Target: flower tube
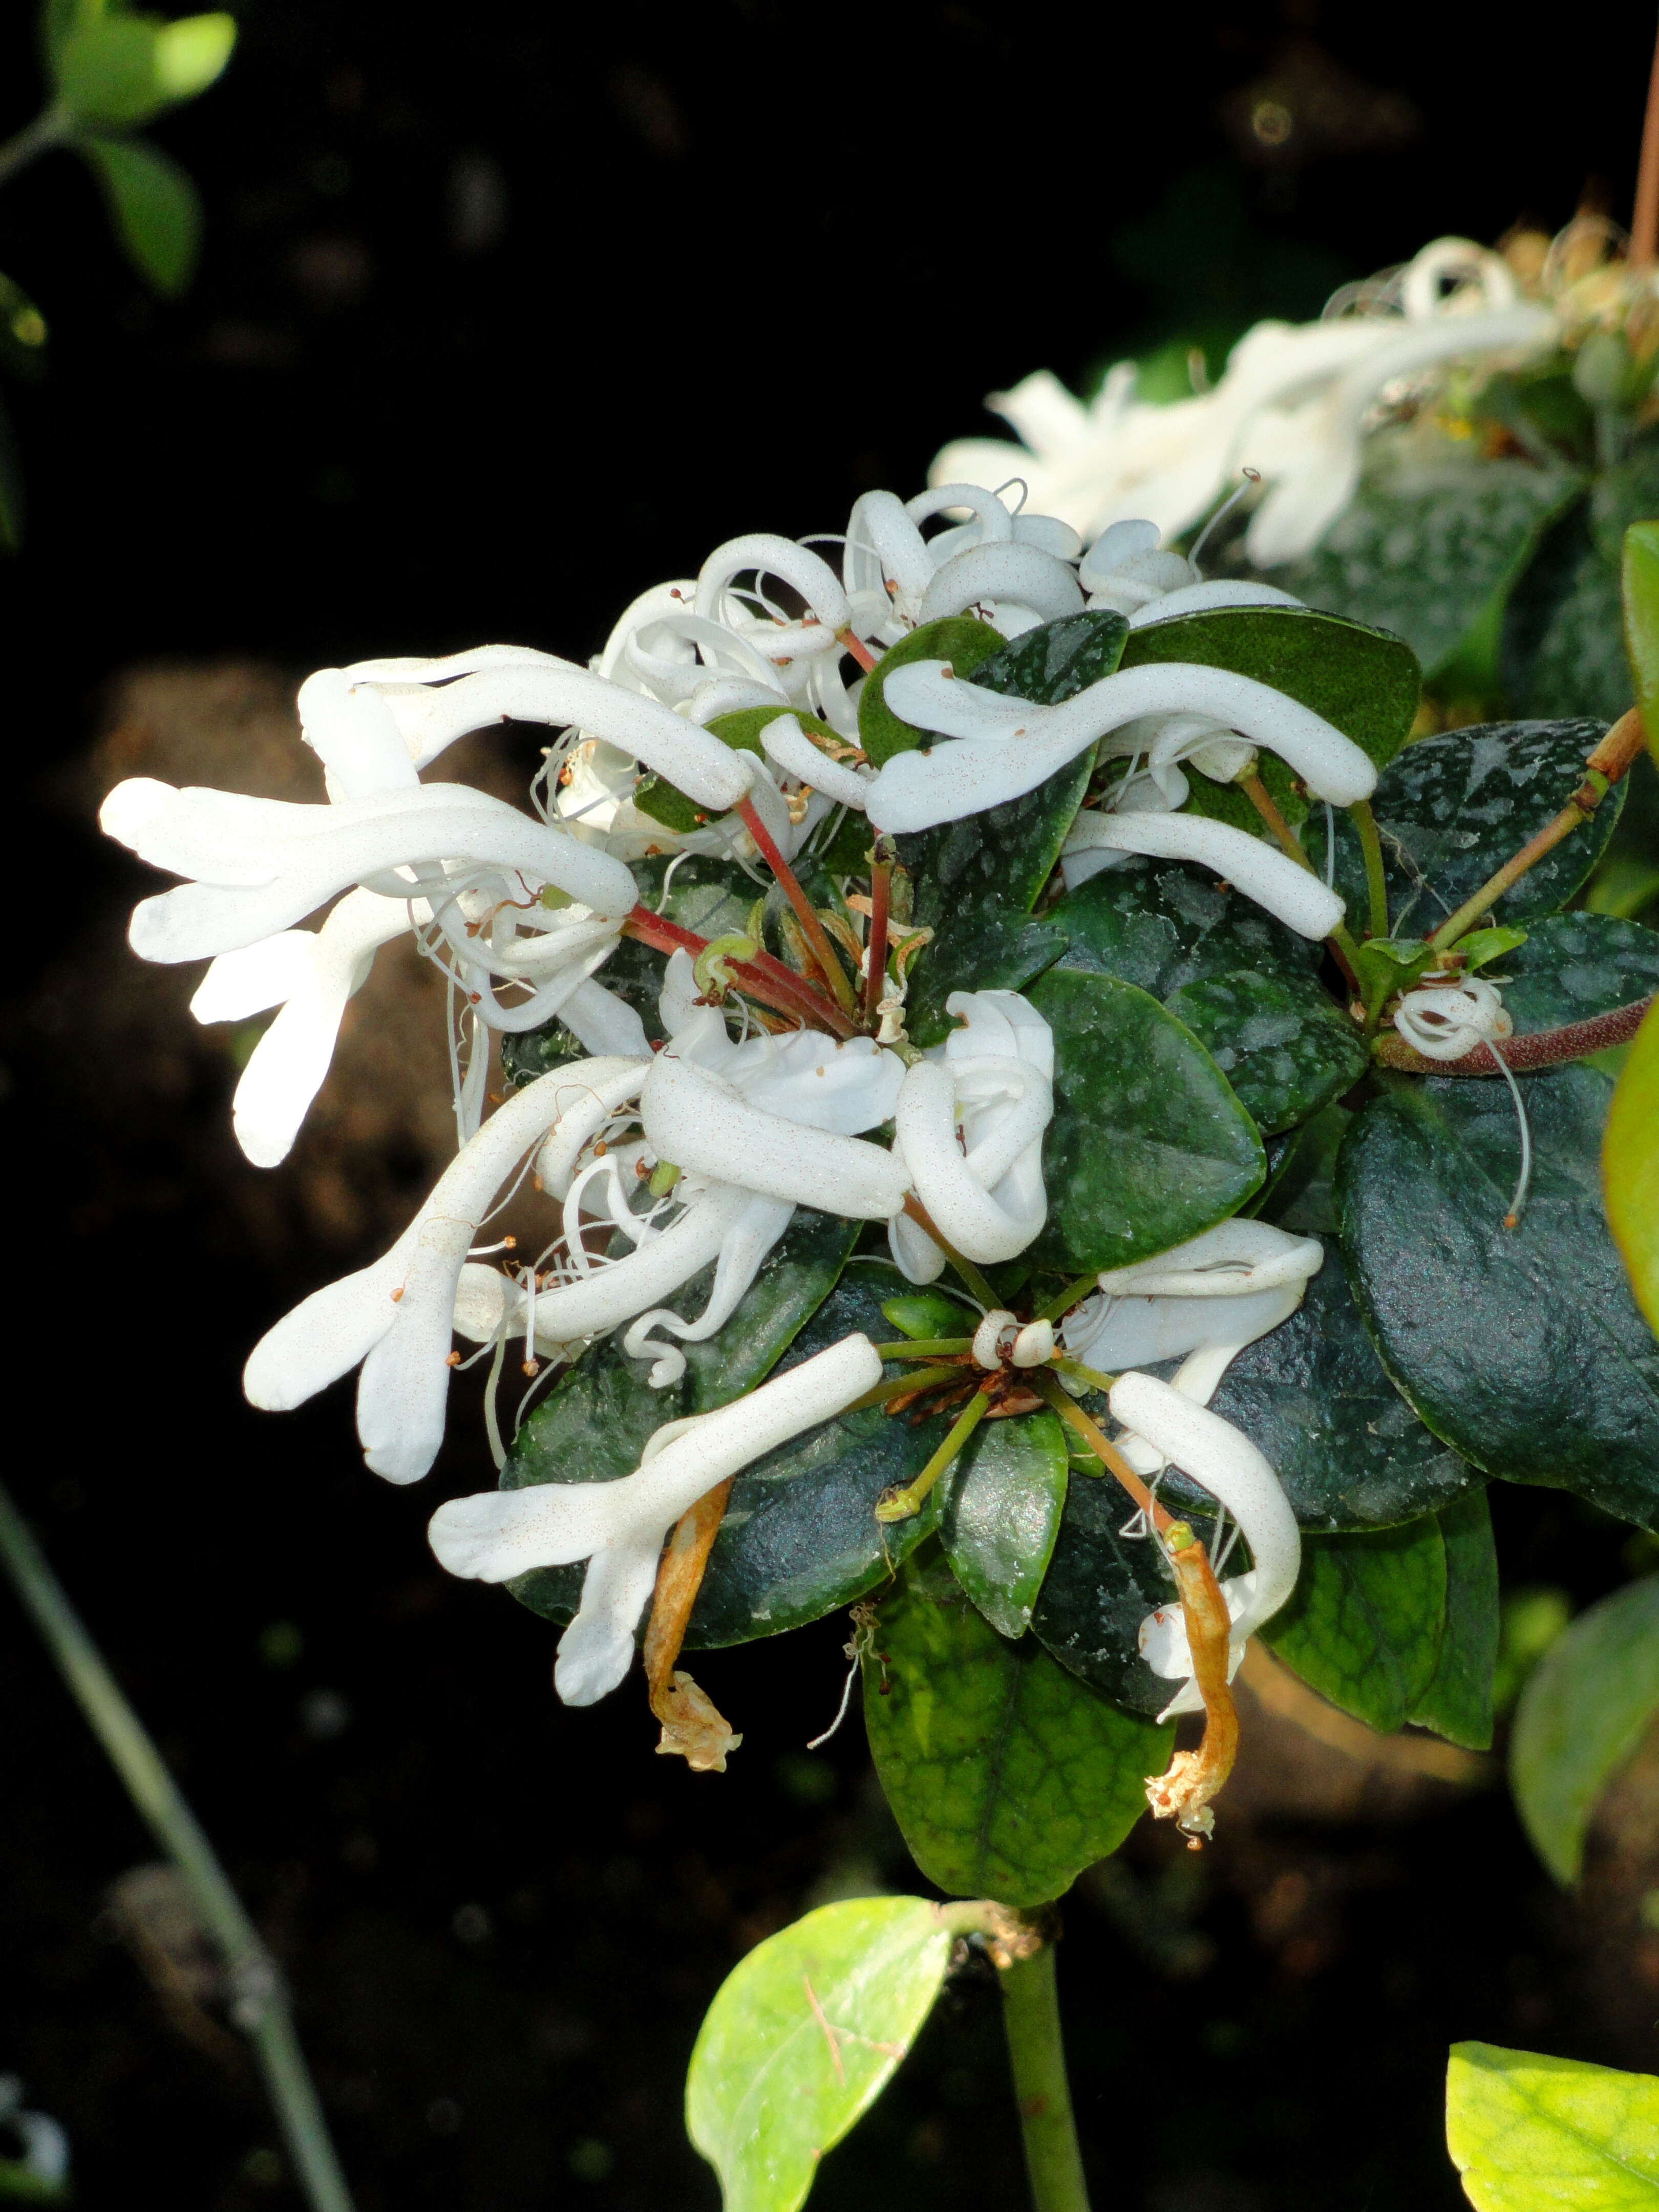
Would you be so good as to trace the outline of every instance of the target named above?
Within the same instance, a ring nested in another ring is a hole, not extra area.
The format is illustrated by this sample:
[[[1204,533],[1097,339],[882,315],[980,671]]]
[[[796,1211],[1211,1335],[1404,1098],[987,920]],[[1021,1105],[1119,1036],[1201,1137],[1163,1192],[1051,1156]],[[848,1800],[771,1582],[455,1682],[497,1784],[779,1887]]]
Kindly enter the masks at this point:
[[[1241,1662],[1248,1637],[1285,1602],[1295,1585],[1300,1562],[1300,1534],[1279,1481],[1267,1460],[1238,1430],[1174,1389],[1142,1372],[1121,1375],[1109,1395],[1111,1414],[1214,1497],[1236,1519],[1250,1549],[1253,1568],[1221,1583],[1232,1625],[1229,1644],[1229,1680]],[[1200,1709],[1202,1702],[1193,1677],[1182,1610],[1176,1605],[1158,1608],[1142,1623],[1139,1638],[1142,1655],[1154,1672],[1184,1683],[1160,1717]]]
[[[498,1583],[541,1566],[589,1561],[581,1607],[562,1641],[555,1684],[566,1703],[592,1703],[618,1684],[632,1661],[634,1630],[648,1599],[662,1543],[676,1521],[704,1493],[778,1447],[838,1413],[880,1380],[883,1364],[866,1337],[854,1334],[725,1407],[658,1431],[633,1474],[614,1481],[545,1485],[458,1498],[439,1508],[429,1526],[429,1541],[441,1565],[459,1577]]]
[[[1106,812],[1090,809],[1079,821],[1089,823],[1086,838],[1067,845],[1078,852],[1097,848],[1167,860],[1186,860],[1206,867],[1305,938],[1326,937],[1343,921],[1346,908],[1340,895],[1280,851],[1248,832],[1208,818],[1184,813]]]
[[[961,750],[910,750],[889,759],[869,790],[869,818],[883,831],[904,832],[930,828],[1022,797],[1109,732],[1146,714],[1182,712],[1206,715],[1221,726],[1276,752],[1303,778],[1314,795],[1345,805],[1371,794],[1377,772],[1363,750],[1304,705],[1255,679],[1196,664],[1164,663],[1118,671],[1056,707],[1024,703],[1017,725],[1004,715]],[[941,663],[922,661],[893,671],[883,695],[896,714],[923,728],[939,726],[934,717],[965,712]]]

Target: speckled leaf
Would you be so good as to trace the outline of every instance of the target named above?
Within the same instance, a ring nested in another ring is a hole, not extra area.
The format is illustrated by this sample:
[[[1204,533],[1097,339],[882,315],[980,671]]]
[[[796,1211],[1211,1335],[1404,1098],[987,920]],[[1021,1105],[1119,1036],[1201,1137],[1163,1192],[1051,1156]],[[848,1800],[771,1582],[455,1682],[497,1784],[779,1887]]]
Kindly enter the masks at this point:
[[[1278,1657],[1326,1699],[1381,1731],[1398,1730],[1422,1702],[1434,1678],[1443,1625],[1447,1588],[1446,1553],[1438,1522],[1431,1514],[1400,1526],[1376,1531],[1305,1539],[1299,1580],[1290,1601],[1260,1632]]]
[[[1451,2047],[1447,2089],[1447,2142],[1469,2203],[1480,2212],[1654,2212],[1659,2206],[1659,2081],[1653,2075],[1626,2072],[1582,2062],[1466,2041]]]
[[[1611,722],[1632,704],[1632,685],[1623,645],[1620,570],[1598,548],[1591,533],[1588,501],[1577,502],[1546,532],[1536,554],[1510,594],[1502,630],[1499,659],[1504,692],[1516,710],[1526,715],[1554,717],[1592,714]]]
[[[1638,1306],[1656,1334],[1659,1334],[1659,1008],[1646,1016],[1619,1078],[1608,1116],[1602,1158],[1605,1206],[1608,1220]]]
[[[1348,1109],[1331,1105],[1278,1143],[1286,1147],[1262,1194],[1243,1210],[1298,1235],[1335,1236],[1337,1226],[1334,1188],[1335,1164],[1343,1136],[1354,1116]]]
[[[958,1581],[991,1625],[1005,1636],[1016,1639],[1026,1632],[1054,1548],[1066,1496],[1067,1456],[1065,1435],[1055,1414],[1045,1412],[981,1424],[953,1471],[940,1512],[939,1533],[946,1556]]]
[[[1518,1230],[1504,1228],[1518,1158],[1516,1123],[1507,1091],[1498,1083],[1439,1079],[1407,1083],[1370,1104],[1348,1131],[1339,1163],[1337,1186],[1344,1253],[1362,1312],[1387,1370],[1434,1431],[1488,1474],[1573,1490],[1604,1510],[1646,1527],[1659,1526],[1659,1350],[1633,1302],[1601,1211],[1598,1153],[1612,1085],[1601,1073],[1578,1065],[1522,1078],[1535,1151],[1531,1197]]]
[[[1241,893],[1218,889],[1214,872],[1183,863],[1155,862],[1136,858],[1091,878],[1044,912],[1044,924],[1065,933],[1067,943],[1061,966],[1112,975],[1163,1000],[1184,987],[1241,970],[1292,979],[1312,976],[1320,951]]]
[[[1583,910],[1553,915],[1529,925],[1526,942],[1504,954],[1490,968],[1519,1036],[1577,1024],[1650,997],[1659,988],[1659,931],[1641,923]]]
[[[1267,684],[1310,708],[1361,746],[1380,767],[1391,759],[1406,740],[1419,707],[1421,681],[1417,659],[1407,644],[1388,632],[1310,609],[1245,606],[1193,614],[1133,629],[1122,659],[1124,667],[1187,661],[1227,669]]]
[[[917,957],[907,1001],[907,1030],[912,1043],[925,1049],[942,1041],[957,1024],[946,1011],[949,998],[954,992],[993,989],[1022,990],[1065,950],[1066,939],[1058,930],[1021,912],[970,910],[960,919],[940,918],[935,940]]]
[[[1164,1002],[1208,1050],[1242,1103],[1264,1133],[1276,1132],[1302,1121],[1352,1087],[1366,1071],[1370,1060],[1359,1031],[1314,976],[1291,979],[1241,969],[1182,987]]]
[[[1302,1528],[1322,1533],[1360,1531],[1407,1522],[1464,1494],[1480,1478],[1423,1424],[1388,1378],[1363,1325],[1334,1247],[1294,1315],[1237,1356],[1211,1401],[1216,1412],[1243,1430],[1274,1466]],[[1168,1484],[1170,1496],[1197,1497],[1176,1475]]]
[[[1026,995],[1053,1028],[1055,1050],[1054,1113],[1044,1141],[1043,1162],[1049,1202],[1048,1226],[1026,1255],[1031,1263],[1076,1272],[1121,1266],[1184,1241],[1231,1214],[1265,1177],[1261,1139],[1221,1073],[1194,1037],[1145,992],[1104,975],[1055,969],[1042,976]]]
[[[722,1984],[704,2021],[693,2051],[686,2087],[686,2125],[692,2142],[720,2176],[725,2212],[797,2212],[810,2193],[822,2154],[844,2136],[878,2095],[920,2031],[942,1985],[955,1939],[934,1905],[918,1898],[873,1897],[842,1900],[820,1907],[751,1949]]]
[[[756,887],[736,866],[696,854],[679,856],[664,901],[663,884],[672,855],[630,863],[644,904],[678,925],[706,938],[743,931],[757,893]],[[665,1036],[658,1006],[665,963],[664,954],[625,937],[593,979],[622,998],[639,1013],[650,1038]],[[501,1036],[502,1065],[510,1082],[521,1088],[556,1066],[586,1056],[586,1048],[556,1019],[535,1030]]]
[[[1659,762],[1659,522],[1637,520],[1626,530],[1621,556],[1621,573],[1625,643],[1650,755]]]
[[[1135,1509],[1114,1479],[1074,1468],[1059,1536],[1030,1626],[1037,1640],[1066,1669],[1129,1710],[1152,1717],[1163,1711],[1177,1685],[1153,1674],[1139,1654],[1139,1628],[1149,1613],[1170,1601],[1174,1583],[1155,1544],[1121,1534]]]
[[[1500,1626],[1498,1564],[1485,1488],[1474,1487],[1437,1513],[1445,1551],[1447,1587],[1443,1628],[1434,1674],[1407,1717],[1466,1748],[1484,1750],[1491,1746],[1493,1721],[1493,1688]]]
[[[1522,1692],[1510,1741],[1510,1769],[1517,1808],[1540,1856],[1563,1885],[1577,1881],[1592,1814],[1606,1786],[1632,1757],[1659,1711],[1659,1578],[1649,1577],[1613,1593],[1580,1614],[1542,1656]]]
[[[1145,1808],[1144,1778],[1166,1766],[1173,1733],[1124,1711],[1061,1668],[1031,1637],[1014,1642],[998,1635],[939,1563],[919,1575],[913,1568],[882,1604],[878,1632],[890,1692],[881,1696],[882,1659],[865,1661],[865,1716],[878,1775],[912,1854],[926,1876],[952,1894],[991,1896],[1012,1906],[1030,1906],[1060,1896],[1085,1867],[1116,1849]]]
[[[991,625],[964,615],[926,623],[885,652],[863,684],[859,708],[860,742],[871,761],[878,767],[899,753],[935,742],[934,735],[903,721],[884,703],[884,679],[893,670],[917,660],[939,659],[950,662],[959,678],[968,676],[1001,648],[1006,641]]]
[[[1430,675],[1451,659],[1471,629],[1506,592],[1531,556],[1541,531],[1583,483],[1578,476],[1516,459],[1489,459],[1448,440],[1425,453],[1419,435],[1391,438],[1386,433],[1369,442],[1366,475],[1354,498],[1309,556],[1272,574],[1272,580],[1310,605],[1376,626],[1405,639]]]
[[[1581,720],[1478,725],[1417,742],[1382,774],[1371,802],[1382,844],[1392,929],[1395,938],[1428,936],[1559,811],[1583,780],[1585,760],[1604,732],[1600,721]],[[1500,898],[1494,911],[1502,923],[1525,923],[1563,907],[1588,878],[1612,835],[1624,797],[1620,785],[1610,792],[1589,821],[1571,832]],[[1364,870],[1356,833],[1346,813],[1336,814],[1337,886],[1348,901],[1351,927],[1362,931],[1367,914]],[[1304,839],[1317,867],[1326,864],[1322,811],[1315,811]]]

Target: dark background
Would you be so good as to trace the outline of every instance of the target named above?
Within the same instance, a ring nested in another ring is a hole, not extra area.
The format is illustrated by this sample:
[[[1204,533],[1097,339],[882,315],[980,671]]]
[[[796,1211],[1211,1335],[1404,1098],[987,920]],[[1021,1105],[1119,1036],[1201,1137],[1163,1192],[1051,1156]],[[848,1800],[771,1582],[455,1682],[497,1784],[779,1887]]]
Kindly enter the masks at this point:
[[[343,1392],[283,1422],[251,1416],[236,1392],[245,1347],[291,1299],[375,1248],[366,1225],[322,1252],[229,1146],[228,1060],[106,1018],[124,985],[113,920],[139,877],[92,836],[89,754],[135,662],[309,666],[502,637],[585,655],[629,599],[739,529],[836,529],[861,488],[915,489],[945,439],[990,427],[980,396],[1043,364],[1074,385],[1112,357],[1179,335],[1219,346],[1261,313],[1313,314],[1329,289],[1451,230],[1493,240],[1521,216],[1555,228],[1583,203],[1628,210],[1654,10],[1614,5],[1549,19],[1425,7],[768,4],[574,9],[497,0],[441,15],[360,0],[250,0],[228,79],[158,133],[200,179],[210,214],[201,276],[181,303],[149,299],[110,246],[91,179],[57,154],[0,192],[0,258],[51,321],[49,376],[11,392],[33,506],[25,554],[4,570],[13,1006],[5,1026],[15,1486],[294,1978],[306,2037],[363,2207],[713,2206],[715,2190],[681,2136],[678,2085],[700,2013],[742,1949],[838,1885],[916,1881],[869,1784],[856,1720],[817,1761],[799,1755],[840,1692],[839,1623],[709,1662],[702,1672],[750,1740],[723,1780],[670,1771],[635,1691],[574,1716],[550,1698],[550,1633],[501,1595],[445,1581],[422,1539],[435,1498],[489,1479],[470,1424],[421,1492],[398,1494],[361,1471]],[[1241,1807],[1231,1839],[1200,1866],[1146,1836],[1073,1906],[1063,1969],[1082,2123],[1102,2201],[1160,2212],[1454,2204],[1437,2112],[1445,2042],[1468,2034],[1653,2067],[1653,1962],[1632,1942],[1611,1985],[1588,1913],[1558,1904],[1495,1790],[1339,1821]],[[105,1901],[150,1847],[9,1601],[0,1600],[8,1694],[0,1841],[0,2063],[70,2129],[85,2205],[289,2206],[269,2117],[212,2015]],[[1006,2207],[1021,2191],[990,1990],[969,1972],[878,2113],[824,2169],[815,2205]],[[1508,1567],[1593,1595],[1622,1571],[1606,1534],[1549,1495],[1510,1493],[1498,1515]],[[29,9],[13,4],[3,35],[6,131],[37,104]],[[1264,98],[1292,113],[1282,146],[1250,128]],[[383,1170],[404,1206],[424,1170],[397,1157]]]

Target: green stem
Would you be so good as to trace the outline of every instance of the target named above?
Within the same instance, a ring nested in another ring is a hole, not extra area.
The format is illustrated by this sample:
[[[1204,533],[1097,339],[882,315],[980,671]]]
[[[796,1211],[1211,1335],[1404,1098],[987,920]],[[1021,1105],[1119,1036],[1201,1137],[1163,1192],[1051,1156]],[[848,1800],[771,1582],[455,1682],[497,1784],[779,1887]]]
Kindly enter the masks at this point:
[[[915,1195],[905,1198],[903,1210],[939,1248],[976,1301],[988,1311],[1000,1308],[1001,1301],[981,1272],[945,1239]]]
[[[878,1522],[888,1524],[914,1516],[941,1475],[948,1469],[989,1408],[988,1382],[976,1390],[960,1416],[921,1471],[908,1485],[888,1492],[877,1504],[874,1515]]]
[[[45,109],[28,126],[0,146],[0,185],[4,183],[40,154],[64,142],[69,135],[70,119],[66,111],[55,106]]]
[[[1091,1273],[1075,1279],[1037,1309],[1032,1319],[1056,1321],[1098,1287],[1098,1275]]]
[[[1388,938],[1389,931],[1385,874],[1379,834],[1369,800],[1360,799],[1347,809],[1358,831],[1365,869],[1369,904],[1369,934],[1374,938]]]
[[[1086,1383],[1093,1389],[1103,1394],[1109,1392],[1118,1377],[1105,1374],[1078,1360],[1062,1354],[1054,1354],[1048,1364],[1061,1372],[1066,1373]]]
[[[1005,2026],[1035,2212],[1089,2212],[1089,2203],[1067,2081],[1056,1989],[1054,1945],[1046,1942],[1033,1956],[1010,1965],[1000,1975]]]
[[[968,1352],[971,1348],[973,1339],[966,1337],[948,1339],[910,1340],[875,1346],[875,1351],[884,1362],[898,1359],[925,1359]]]
[[[297,2174],[315,2212],[351,2212],[351,2199],[297,2039],[280,1974],[193,1814],[3,1487],[0,1487],[0,1559],[88,1723],[144,1820],[179,1873],[205,1929],[223,1956],[232,2017],[253,2045]]]

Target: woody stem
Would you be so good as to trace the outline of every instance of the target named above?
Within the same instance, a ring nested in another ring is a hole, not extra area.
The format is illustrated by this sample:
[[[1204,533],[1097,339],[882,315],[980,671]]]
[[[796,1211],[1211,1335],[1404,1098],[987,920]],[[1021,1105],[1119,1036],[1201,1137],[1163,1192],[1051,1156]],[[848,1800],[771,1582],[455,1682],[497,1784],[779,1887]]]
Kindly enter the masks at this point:
[[[866,1028],[874,1029],[885,979],[891,871],[891,863],[878,857],[873,862],[872,872],[872,908],[866,950],[863,1013]]]
[[[750,799],[741,799],[735,810],[787,896],[811,949],[845,1014],[854,1015],[857,1006],[850,982],[813,906],[760,818]]]
[[[1565,805],[1437,929],[1429,942],[1437,951],[1449,948],[1518,880],[1594,812],[1611,787],[1626,775],[1646,743],[1640,714],[1633,708],[1615,723],[1587,758],[1585,777]]]

